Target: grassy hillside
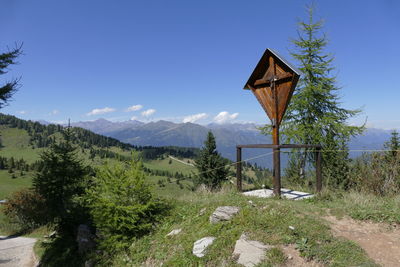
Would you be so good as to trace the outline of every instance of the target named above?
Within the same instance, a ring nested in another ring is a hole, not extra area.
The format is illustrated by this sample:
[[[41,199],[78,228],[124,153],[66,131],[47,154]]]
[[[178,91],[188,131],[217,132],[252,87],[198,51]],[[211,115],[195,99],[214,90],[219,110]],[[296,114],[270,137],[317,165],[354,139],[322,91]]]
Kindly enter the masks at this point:
[[[1,156],[9,158],[9,157],[20,158],[24,158],[27,162],[32,163],[39,159],[39,155],[43,148],[33,148],[30,144],[31,139],[27,131],[22,129],[15,128],[11,128],[4,125],[0,125],[0,135],[2,146],[0,149]]]
[[[148,170],[161,171],[166,171],[171,178],[168,178],[168,186],[163,187],[158,185],[158,181],[167,181],[167,177],[155,177],[158,175],[150,175],[149,183],[153,183],[162,191],[176,189],[181,190],[182,185],[176,184],[174,177],[177,172],[183,175],[193,174],[194,168],[184,164],[174,161],[170,164],[166,155],[183,156],[195,157],[197,149],[173,147],[135,147],[131,145],[123,143],[113,138],[102,136],[81,128],[72,128],[73,136],[72,142],[78,147],[78,157],[87,165],[93,167],[101,165],[106,161],[121,160],[130,160],[132,151],[136,151],[145,161],[145,166]],[[12,158],[16,160],[22,159],[29,165],[35,164],[40,158],[40,154],[52,144],[61,138],[62,127],[58,125],[42,125],[36,122],[22,120],[12,116],[0,114],[0,156],[8,160]],[[10,174],[7,168],[0,171],[0,179],[1,183],[0,192],[0,199],[6,198],[7,195],[19,189],[30,186],[34,172],[33,171],[25,172],[21,178],[19,170],[14,170]],[[190,186],[190,180],[182,183],[186,189]]]
[[[195,167],[188,165],[184,165],[186,164],[177,161],[170,158],[163,158],[165,159],[153,160],[144,162],[144,165],[149,168],[156,170],[174,172],[178,171],[185,175],[187,175],[191,174],[195,171]],[[187,159],[182,159],[182,161],[186,162],[189,160]],[[189,162],[191,162],[190,159]]]
[[[243,232],[252,240],[259,241],[274,247],[267,252],[267,257],[260,266],[290,266],[290,260],[285,252],[285,248],[293,246],[303,259],[310,264],[319,264],[329,266],[377,266],[357,244],[342,238],[333,236],[330,229],[330,223],[324,218],[330,214],[330,208],[336,215],[357,217],[353,210],[364,210],[370,214],[378,211],[378,207],[367,206],[366,199],[359,195],[355,198],[349,197],[341,198],[334,201],[319,200],[297,201],[270,199],[249,198],[229,191],[217,193],[198,192],[191,193],[178,197],[173,213],[151,234],[135,241],[127,252],[122,253],[113,260],[112,266],[176,266],[238,266],[232,254],[236,242]],[[214,224],[209,224],[209,217],[217,207],[226,205],[240,207],[240,212],[231,221]],[[197,240],[207,236],[217,237],[215,241],[208,249],[206,256],[202,258],[195,257],[192,253],[193,243]],[[171,230],[181,228],[182,232],[175,236],[170,237],[166,236]],[[204,214],[199,213],[204,208]],[[251,199],[252,203],[247,202]]]
[[[32,182],[32,177],[33,173],[31,172],[26,173],[22,176],[21,177],[19,172],[14,173],[16,178],[12,178],[12,174],[8,173],[8,171],[4,170],[0,170],[0,200],[4,199],[10,194],[20,189],[25,188],[30,186]]]
[[[196,168],[189,165],[194,163],[193,159],[198,154],[198,149],[174,147],[135,147],[131,145],[123,143],[113,138],[102,136],[81,128],[72,128],[74,138],[72,141],[78,148],[78,155],[85,164],[93,167],[101,165],[107,160],[129,160],[131,156],[132,151],[138,151],[144,160],[144,166],[148,169],[150,178],[149,182],[155,181],[155,188],[158,188],[160,192],[176,190],[181,193],[182,185],[186,190],[193,185],[191,180],[196,172]],[[42,125],[36,122],[22,120],[12,116],[0,114],[0,139],[1,143],[0,152],[0,156],[9,159],[12,157],[16,160],[22,159],[28,164],[33,164],[39,160],[40,154],[54,142],[60,139],[63,127],[56,125]],[[33,171],[26,173],[20,178],[16,169],[15,174],[9,173],[5,170],[1,170],[2,187],[0,189],[0,198],[5,198],[8,194],[21,188],[31,186]],[[250,167],[244,167],[243,174],[245,178],[256,179],[255,173]],[[231,166],[231,176],[232,178],[235,170],[234,166]],[[181,185],[175,181],[178,177],[182,181]],[[170,155],[174,156],[174,159],[169,158]],[[248,187],[245,182],[244,188]],[[182,177],[175,176],[178,174]]]

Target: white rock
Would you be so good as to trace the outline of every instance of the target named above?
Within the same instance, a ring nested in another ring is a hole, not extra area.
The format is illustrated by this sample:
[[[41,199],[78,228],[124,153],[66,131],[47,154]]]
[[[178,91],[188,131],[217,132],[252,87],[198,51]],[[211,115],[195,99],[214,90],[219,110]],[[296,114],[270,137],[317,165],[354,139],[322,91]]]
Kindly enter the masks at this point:
[[[216,237],[204,237],[204,238],[197,240],[194,244],[193,249],[192,251],[194,255],[198,257],[202,257],[205,256],[206,251],[207,247],[211,245],[214,242],[215,238]]]
[[[246,234],[242,234],[239,240],[237,240],[235,246],[233,254],[234,257],[237,258],[237,263],[243,265],[247,267],[251,267],[256,265],[260,263],[266,257],[265,253],[267,249],[271,248],[271,247],[262,243],[258,241],[247,240]]]
[[[295,227],[291,226],[289,226],[290,231],[291,230],[295,230]]]
[[[179,234],[182,230],[180,227],[179,229],[175,229],[171,231],[171,232],[166,235],[167,236],[171,236]]]
[[[199,213],[199,216],[201,216],[205,214],[206,210],[206,208],[202,208]]]
[[[252,202],[254,201],[250,200],[248,202],[251,206],[256,207],[256,205]]]
[[[216,223],[222,221],[226,221],[230,220],[233,216],[239,212],[239,208],[234,206],[221,206],[216,209],[210,217],[209,219],[211,223]]]
[[[315,195],[309,193],[297,191],[289,190],[291,189],[281,188],[281,195],[282,197],[294,200],[301,200],[309,198],[311,198]],[[243,195],[250,196],[252,196],[264,198],[269,198],[274,196],[273,190],[269,189],[257,189],[259,190],[255,190],[244,192]]]

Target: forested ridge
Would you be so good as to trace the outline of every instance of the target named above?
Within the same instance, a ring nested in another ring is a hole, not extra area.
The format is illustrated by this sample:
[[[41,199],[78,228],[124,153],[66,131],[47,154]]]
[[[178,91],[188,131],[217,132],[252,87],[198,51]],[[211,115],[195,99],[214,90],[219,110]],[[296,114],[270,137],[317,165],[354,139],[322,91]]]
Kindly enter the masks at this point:
[[[108,150],[111,148],[119,148],[125,151],[130,151],[132,150],[140,152],[141,157],[145,160],[149,160],[156,159],[163,155],[170,155],[185,158],[192,158],[197,157],[198,149],[194,148],[177,147],[171,146],[165,147],[143,146],[137,146],[122,142],[114,138],[101,135],[85,129],[77,127],[72,127],[73,134],[71,135],[72,143],[83,149],[89,149],[90,153],[90,158],[94,158],[97,155],[102,158],[114,158],[123,157],[123,156],[115,152]],[[12,128],[24,129],[29,134],[30,140],[30,146],[33,148],[45,148],[56,142],[57,138],[57,134],[61,133],[65,127],[61,125],[54,124],[44,125],[35,121],[20,119],[14,116],[0,113],[0,125]],[[0,134],[0,147],[1,145],[1,132]]]

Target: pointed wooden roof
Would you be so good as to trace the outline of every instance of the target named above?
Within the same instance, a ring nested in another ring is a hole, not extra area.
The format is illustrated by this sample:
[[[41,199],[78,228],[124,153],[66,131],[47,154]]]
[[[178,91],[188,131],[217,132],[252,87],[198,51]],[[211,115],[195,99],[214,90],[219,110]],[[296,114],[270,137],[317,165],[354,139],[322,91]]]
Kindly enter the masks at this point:
[[[244,89],[251,90],[273,123],[277,118],[277,124],[279,125],[283,117],[300,76],[301,72],[276,52],[271,49],[266,49],[266,50],[244,86]],[[273,91],[275,87],[276,92]]]

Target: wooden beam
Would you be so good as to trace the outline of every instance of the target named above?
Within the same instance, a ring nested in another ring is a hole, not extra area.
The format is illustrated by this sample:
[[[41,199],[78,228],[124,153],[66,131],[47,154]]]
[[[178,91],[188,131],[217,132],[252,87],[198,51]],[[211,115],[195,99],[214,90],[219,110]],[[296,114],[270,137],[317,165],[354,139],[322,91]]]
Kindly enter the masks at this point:
[[[278,148],[278,147],[282,149],[297,148],[313,148],[318,149],[316,148],[321,148],[321,145],[305,144],[283,144],[279,145],[269,144],[246,144],[244,145],[237,145],[237,147],[244,148],[269,148],[271,149]]]
[[[241,147],[237,147],[237,151],[236,166],[236,170],[237,186],[237,190],[240,192],[242,192],[242,164],[241,159],[242,161],[241,152]]]
[[[321,149],[319,146],[316,151],[316,191],[319,192],[321,191],[322,187],[322,156]]]

